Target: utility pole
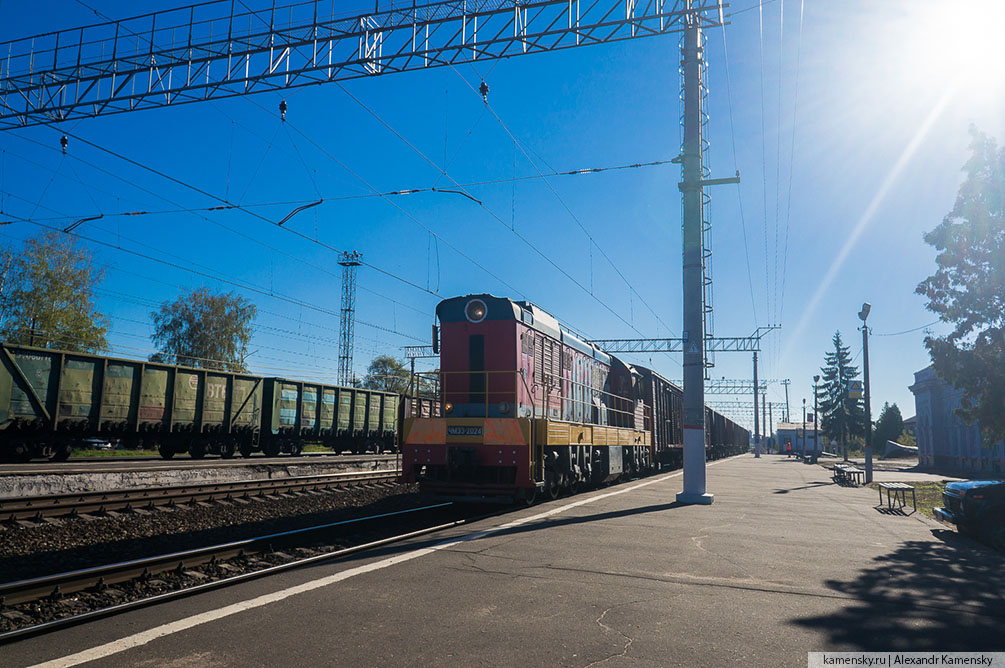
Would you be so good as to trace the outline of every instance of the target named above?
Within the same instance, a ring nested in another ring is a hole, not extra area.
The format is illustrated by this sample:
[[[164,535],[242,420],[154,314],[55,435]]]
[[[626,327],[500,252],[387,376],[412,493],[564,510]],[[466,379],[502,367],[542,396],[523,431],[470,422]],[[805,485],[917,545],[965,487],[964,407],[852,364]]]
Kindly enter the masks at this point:
[[[866,301],[858,315],[862,321],[864,365],[865,406],[865,479],[867,484],[872,482],[873,476],[871,413],[868,338],[868,331],[867,318],[871,310],[871,304]]]
[[[818,412],[818,386],[820,375],[814,375],[813,380],[814,378],[814,449],[816,452],[820,452],[818,441],[819,413]]]
[[[790,379],[786,379],[781,382],[785,389],[785,402],[786,406],[785,417],[785,423],[791,423],[790,419],[789,406],[789,386],[791,382]]]
[[[768,424],[769,434],[772,433],[773,417],[773,402],[768,402],[768,408],[769,422]],[[771,452],[774,452],[774,449],[772,449]],[[777,442],[775,444],[777,447]]]
[[[753,354],[753,370],[754,424],[754,430],[755,458],[760,458],[760,427],[758,419],[759,410],[758,399],[759,392],[758,389],[758,364],[757,366],[758,355],[756,351]]]
[[[767,452],[770,452],[770,438],[772,432],[767,413],[768,409],[767,392],[765,391],[761,397],[761,414],[762,418],[761,423],[763,434],[762,440],[765,444],[765,448]]]
[[[804,458],[806,453],[806,436],[805,432],[806,424],[806,400],[804,397],[802,400],[802,428],[801,432],[802,440],[802,449],[801,451]]]
[[[355,303],[356,269],[361,263],[362,253],[353,251],[342,253],[338,264],[343,267],[342,284],[342,298],[340,318],[338,381],[342,386],[352,386],[353,372],[352,368],[354,341],[354,317]]]
[[[680,157],[682,180],[679,185],[683,202],[683,335],[683,442],[683,491],[676,496],[677,502],[689,504],[712,504],[714,497],[706,492],[704,383],[705,365],[705,349],[703,282],[702,177],[702,106],[703,43],[699,12],[692,11],[697,0],[686,0],[685,27],[682,46],[684,112],[683,117],[683,144]]]

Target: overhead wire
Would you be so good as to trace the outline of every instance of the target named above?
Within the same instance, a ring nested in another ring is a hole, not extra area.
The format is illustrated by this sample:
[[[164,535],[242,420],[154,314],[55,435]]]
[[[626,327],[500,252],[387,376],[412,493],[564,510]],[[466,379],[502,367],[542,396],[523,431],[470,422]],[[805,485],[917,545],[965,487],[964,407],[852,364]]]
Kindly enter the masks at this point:
[[[784,235],[782,259],[782,277],[778,311],[780,321],[784,313],[787,266],[787,254],[789,235],[792,194],[794,151],[796,136],[800,74],[801,49],[804,20],[804,10],[805,0],[800,0],[799,27],[798,31],[796,57],[796,67],[794,84],[793,101],[792,129],[790,145],[788,186],[784,227]]]
[[[339,275],[325,268],[310,262],[298,255],[287,252],[264,242],[259,239],[204,215],[198,217],[218,227],[283,256],[339,279]],[[303,204],[301,200],[287,202],[261,203],[250,205],[227,204],[203,208],[180,208],[173,211],[166,211],[163,213],[184,212],[192,213],[236,209],[246,209],[253,206],[258,207],[291,204]],[[72,158],[86,165],[132,186],[141,191],[171,204],[179,205],[174,201],[107,170],[76,155],[71,155]],[[392,302],[423,313],[425,312],[364,286],[359,286],[360,289]],[[50,150],[58,150],[53,147],[28,137],[18,136],[21,139]],[[127,216],[147,215],[151,212],[124,212],[108,215]],[[399,280],[406,280],[373,266],[368,266]],[[75,220],[81,217],[63,216]],[[31,162],[47,170],[44,165]],[[265,217],[266,222],[273,222]],[[304,237],[312,241],[309,237]]]
[[[393,134],[449,180],[466,196],[477,204],[504,227],[516,236],[543,259],[595,300],[617,318],[640,334],[642,334],[636,327],[588,289],[578,280],[523,235],[512,228],[499,216],[486,205],[473,197],[450,175],[375,112],[340,84],[336,84],[353,100]]]
[[[234,279],[225,277],[216,272],[209,272],[185,266],[114,244],[82,235],[74,231],[64,233],[79,239],[138,257],[226,284],[251,292],[293,304],[331,316],[340,317],[339,312],[293,297],[285,295]],[[423,343],[425,339],[356,320],[356,322],[381,329]],[[11,216],[24,222],[53,231],[60,232],[59,228],[16,216]]]
[[[760,321],[757,314],[757,307],[754,292],[748,240],[747,236],[742,193],[742,188],[738,182],[736,188],[739,213],[748,280],[748,286],[755,325]],[[722,25],[722,40],[724,56],[724,66],[726,77],[728,114],[734,169],[738,171],[733,107],[732,102],[731,81],[725,25]]]
[[[333,252],[341,254],[342,250],[297,231],[289,226],[283,226],[265,216],[245,208],[239,203],[231,202],[171,175],[130,158],[117,152],[75,135],[69,135],[98,150],[109,154],[144,170],[152,173],[181,186],[227,205],[233,206],[236,210],[244,212],[269,224]],[[411,281],[368,262],[362,264],[387,276],[423,291],[428,292],[425,288]]]
[[[409,212],[404,209],[388,197],[382,196],[383,200],[389,203],[409,219],[435,237],[464,258],[506,287],[518,293],[519,291],[503,279],[488,269],[472,257],[453,244],[447,241]],[[283,121],[299,135],[362,183],[374,193],[379,193],[380,191],[326,149],[297,127],[290,119]],[[395,276],[367,261],[361,260],[361,264],[377,271],[388,275],[426,293],[441,296],[440,294],[409,280]],[[252,98],[246,98],[250,102],[272,116],[277,116],[274,112],[264,107]]]
[[[486,98],[483,106],[488,109],[512,142],[542,179],[552,193],[588,239],[591,245],[591,253],[594,246],[614,270],[629,289],[630,293],[636,295],[657,320],[672,335],[674,331],[661,317],[635,288],[619,267],[596,241],[582,221],[541,171],[514,134]],[[474,92],[479,93],[460,73],[452,64],[453,72]],[[495,214],[491,214],[501,223],[506,226],[505,222]],[[586,290],[585,286],[579,286],[595,297],[592,290]],[[633,323],[626,323],[638,332]],[[509,225],[511,232],[515,233],[513,227]]]

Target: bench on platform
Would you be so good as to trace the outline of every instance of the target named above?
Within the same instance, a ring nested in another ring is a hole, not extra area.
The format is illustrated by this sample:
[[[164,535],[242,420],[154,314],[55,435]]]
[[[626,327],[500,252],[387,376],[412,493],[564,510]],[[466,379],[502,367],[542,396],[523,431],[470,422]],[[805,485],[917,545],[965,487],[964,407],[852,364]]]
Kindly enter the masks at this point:
[[[864,480],[865,471],[854,466],[843,464],[836,464],[832,469],[832,477],[834,481],[838,483],[857,484],[861,484]]]
[[[913,507],[915,513],[917,511],[916,498],[916,492],[914,487],[904,483],[895,482],[891,483],[880,483],[878,487],[879,491],[879,505],[883,505],[883,491],[886,490],[887,494],[887,506],[890,510],[894,510],[894,502],[898,503],[898,507],[902,509],[906,506],[906,492],[911,490]]]

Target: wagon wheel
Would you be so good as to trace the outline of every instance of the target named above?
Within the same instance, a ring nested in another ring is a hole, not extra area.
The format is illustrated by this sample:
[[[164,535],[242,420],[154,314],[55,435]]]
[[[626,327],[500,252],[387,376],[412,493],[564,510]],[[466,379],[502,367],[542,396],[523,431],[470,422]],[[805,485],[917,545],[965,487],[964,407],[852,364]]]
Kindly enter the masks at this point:
[[[49,461],[56,462],[62,462],[68,460],[72,452],[72,447],[68,444],[62,444],[56,448],[55,453],[49,457]]]
[[[189,453],[192,459],[202,459],[206,453],[206,445],[204,441],[198,440],[192,442],[189,447]]]
[[[303,442],[299,440],[292,442],[290,452],[291,456],[298,456],[302,453],[303,449]]]
[[[158,451],[160,455],[163,459],[170,459],[174,456],[175,452],[171,446],[166,444],[159,444],[158,447]]]
[[[243,442],[240,446],[240,452],[243,458],[248,458],[252,456],[253,449],[251,445]]]
[[[220,443],[220,454],[221,458],[226,459],[230,459],[234,457],[236,449],[234,442],[229,440],[226,440]]]

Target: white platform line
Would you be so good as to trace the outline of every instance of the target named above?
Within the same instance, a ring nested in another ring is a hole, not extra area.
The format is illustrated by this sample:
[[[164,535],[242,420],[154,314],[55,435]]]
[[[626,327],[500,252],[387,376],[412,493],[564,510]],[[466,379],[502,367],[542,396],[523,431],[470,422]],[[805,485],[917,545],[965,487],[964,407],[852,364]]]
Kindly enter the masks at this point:
[[[80,652],[34,665],[29,668],[68,668],[107,657],[137,647],[145,645],[157,639],[236,614],[281,601],[295,595],[332,585],[355,576],[379,570],[420,557],[457,544],[483,538],[509,529],[556,515],[571,509],[669,480],[682,474],[678,472],[605,493],[588,497],[527,517],[518,519],[499,526],[443,541],[434,545],[359,566],[316,580],[189,617],[144,631]],[[710,466],[732,458],[707,464]]]

